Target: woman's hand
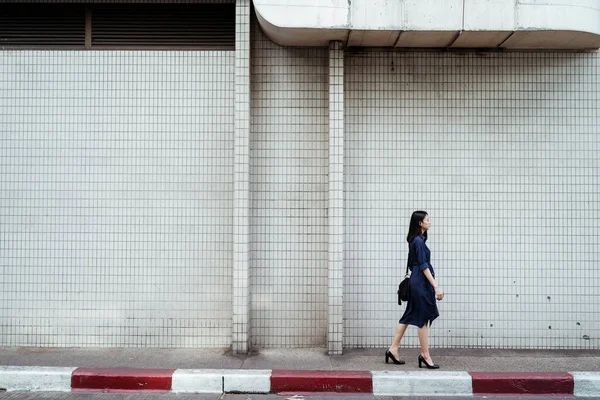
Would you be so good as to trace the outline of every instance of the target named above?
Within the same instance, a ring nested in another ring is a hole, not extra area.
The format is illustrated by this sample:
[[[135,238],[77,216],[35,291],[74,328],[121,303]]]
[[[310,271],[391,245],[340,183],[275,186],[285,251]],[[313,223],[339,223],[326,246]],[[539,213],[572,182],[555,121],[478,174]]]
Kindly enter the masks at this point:
[[[437,299],[438,301],[442,301],[444,297],[444,292],[438,287],[433,288],[435,289],[436,300]]]
[[[432,286],[434,288],[437,301],[441,301],[442,300],[444,296],[444,292],[440,289],[437,283],[433,277],[429,268],[427,268],[423,270],[423,272],[425,276]]]

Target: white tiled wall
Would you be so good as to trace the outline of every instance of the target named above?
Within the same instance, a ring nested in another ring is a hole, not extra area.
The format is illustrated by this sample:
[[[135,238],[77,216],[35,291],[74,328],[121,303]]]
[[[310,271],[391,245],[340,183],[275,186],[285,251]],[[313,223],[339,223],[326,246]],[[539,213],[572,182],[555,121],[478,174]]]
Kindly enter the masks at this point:
[[[438,281],[447,294],[439,305],[441,317],[432,324],[431,345],[440,347],[597,348],[600,329],[600,252],[600,131],[600,54],[540,53],[487,54],[435,53],[371,53],[346,54],[345,79],[345,189],[344,342],[347,347],[388,347],[404,306],[396,305],[396,288],[404,273],[407,251],[406,236],[411,212],[422,208],[431,214],[432,226],[428,243]],[[402,345],[417,346],[416,328],[408,331]]]
[[[260,347],[325,346],[329,319],[331,350],[341,347],[339,304],[343,301],[343,344],[347,347],[387,347],[405,306],[396,306],[395,290],[405,268],[407,246],[405,241],[410,213],[416,209],[429,210],[432,220],[429,244],[438,279],[447,294],[431,332],[432,347],[598,348],[599,314],[600,165],[599,54],[531,53],[498,54],[346,52],[344,65],[334,63],[343,55],[340,49],[282,48],[271,42],[253,25],[249,80],[243,76],[249,52],[237,55],[238,82],[234,52],[78,51],[0,51],[0,345],[210,347],[251,344]],[[337,289],[340,242],[327,237],[341,230],[328,219],[339,203],[336,199],[340,155],[328,147],[339,145],[340,134],[343,140],[343,299]],[[402,345],[417,346],[415,328],[409,331]],[[249,33],[244,19],[238,16],[238,32]],[[344,99],[335,98],[341,79],[343,70]],[[239,253],[236,275],[233,270],[234,242]],[[328,299],[328,261],[332,282]],[[239,225],[234,241],[234,211]],[[242,112],[249,97],[250,115]],[[338,126],[343,109],[344,127]]]
[[[234,202],[233,235],[234,242],[233,249],[234,253],[233,278],[233,327],[232,348],[235,353],[243,354],[248,352],[250,343],[250,325],[249,321],[250,299],[250,252],[249,248],[250,234],[250,11],[251,5],[250,0],[238,0],[236,6],[236,42],[235,65],[235,117],[234,158]]]
[[[1,51],[0,56],[0,283],[0,346],[101,346],[214,347],[230,345],[232,330],[232,230],[234,99],[234,52],[125,51]]]
[[[296,347],[325,345],[327,337],[327,274],[328,124],[328,49],[283,48],[271,43],[254,23],[251,56],[251,204],[251,308],[252,344],[261,347]]]
[[[328,192],[328,312],[328,348],[329,354],[341,354],[343,349],[343,238],[343,199],[344,127],[344,51],[341,42],[330,42],[329,52],[329,158],[328,177],[329,181]]]

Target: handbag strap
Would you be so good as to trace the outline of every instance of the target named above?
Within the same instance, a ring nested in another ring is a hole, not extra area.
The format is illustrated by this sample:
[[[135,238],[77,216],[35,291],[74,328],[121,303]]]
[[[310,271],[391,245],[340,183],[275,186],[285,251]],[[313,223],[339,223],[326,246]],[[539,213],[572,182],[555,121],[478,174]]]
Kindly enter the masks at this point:
[[[407,256],[407,264],[406,268],[405,277],[409,276],[408,275],[409,269],[409,261]]]

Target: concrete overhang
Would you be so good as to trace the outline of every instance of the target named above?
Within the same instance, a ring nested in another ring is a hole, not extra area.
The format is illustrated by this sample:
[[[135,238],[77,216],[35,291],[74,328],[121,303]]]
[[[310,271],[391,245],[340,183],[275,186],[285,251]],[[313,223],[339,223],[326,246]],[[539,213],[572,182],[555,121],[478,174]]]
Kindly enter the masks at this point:
[[[329,41],[341,41],[350,47],[445,48],[496,48],[532,50],[556,49],[585,50],[600,48],[600,0],[253,0],[259,23],[268,37],[276,43],[285,46],[328,46]]]

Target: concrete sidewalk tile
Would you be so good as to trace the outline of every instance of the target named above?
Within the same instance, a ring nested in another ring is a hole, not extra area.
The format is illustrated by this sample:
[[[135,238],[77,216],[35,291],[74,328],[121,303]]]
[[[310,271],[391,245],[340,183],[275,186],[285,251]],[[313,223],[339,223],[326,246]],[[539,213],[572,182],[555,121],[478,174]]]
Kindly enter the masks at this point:
[[[471,376],[467,372],[457,371],[375,371],[372,372],[373,378],[373,394],[377,396],[429,396],[433,395],[440,396],[473,396]]]
[[[223,390],[227,393],[270,393],[271,389],[271,370],[225,370],[223,377]]]
[[[477,395],[494,394],[541,394],[572,395],[574,386],[573,381],[573,377],[570,373],[550,372],[471,372],[473,383],[473,393]]]
[[[574,380],[574,395],[578,397],[600,397],[600,372],[570,372]]]
[[[227,370],[219,369],[177,369],[174,373],[172,379],[172,392],[177,393],[223,393],[224,375]]]
[[[372,393],[372,377],[370,371],[343,371],[321,370],[273,370],[271,376],[271,391],[275,393],[288,392],[319,392],[342,393]]]
[[[72,372],[71,387],[74,390],[100,390],[104,391],[119,390],[144,391],[144,390],[155,391],[167,391],[171,390],[172,376],[175,370],[173,369],[148,369],[126,368],[77,368]]]
[[[316,370],[331,370],[331,365],[330,356],[321,348],[261,348],[249,353],[244,359],[242,365],[241,369],[289,369],[291,365],[294,369]]]
[[[73,371],[77,368],[71,367],[50,367],[28,366],[0,366],[0,389],[8,391],[59,391],[66,392],[71,391],[71,378]]]

